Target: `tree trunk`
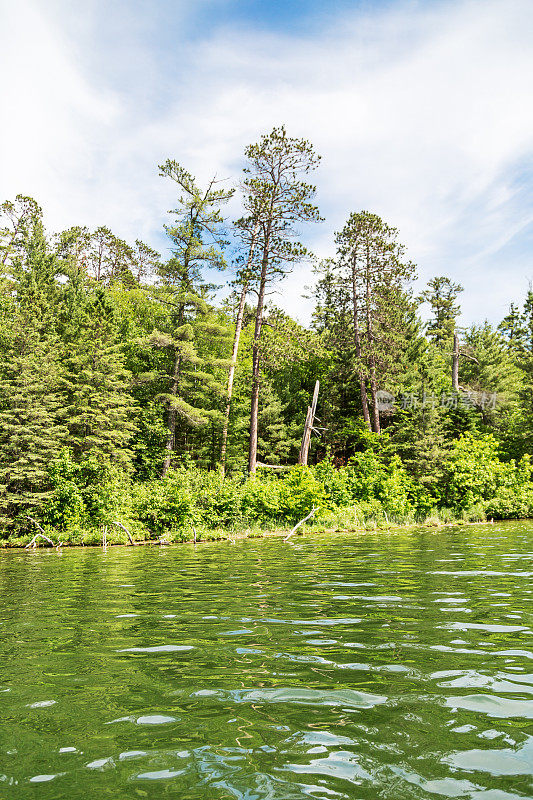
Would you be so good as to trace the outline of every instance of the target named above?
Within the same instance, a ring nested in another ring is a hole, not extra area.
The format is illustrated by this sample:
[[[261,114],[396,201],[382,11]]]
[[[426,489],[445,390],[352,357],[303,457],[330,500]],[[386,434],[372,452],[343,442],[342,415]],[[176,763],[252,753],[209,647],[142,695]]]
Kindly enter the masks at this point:
[[[372,415],[373,429],[375,433],[381,434],[379,411],[377,399],[377,385],[375,361],[373,353],[371,353],[369,358],[370,384],[370,388],[372,400]]]
[[[168,471],[170,464],[175,441],[176,417],[176,409],[169,407],[167,424],[168,432],[165,448],[165,456],[161,473],[161,477],[164,478]],[[174,364],[172,380],[172,384],[170,388],[170,394],[175,397],[176,396],[179,382],[181,362],[181,356],[178,348],[175,346],[174,357]]]
[[[252,386],[251,403],[250,426],[249,455],[249,460],[248,464],[249,474],[253,475],[256,471],[257,453],[258,426],[259,389],[260,367],[260,363],[259,342],[262,324],[262,312],[264,301],[264,286],[262,282],[258,300],[258,314],[256,318],[256,322],[254,334],[252,372]],[[259,314],[259,306],[261,306],[260,316]]]
[[[242,288],[237,315],[231,362],[228,374],[227,395],[225,413],[223,427],[220,460],[220,466],[221,474],[224,476],[225,472],[227,445],[229,424],[234,378],[237,361],[238,351],[243,322],[244,311],[248,286],[248,282]]]
[[[245,305],[248,288],[248,278],[254,254],[257,236],[259,228],[258,222],[254,228],[246,268],[246,275],[245,282],[242,288],[238,309],[231,361],[228,374],[227,395],[226,405],[222,436],[220,463],[221,473],[224,477],[225,471],[228,434],[234,378],[236,368],[240,338],[242,330]]]
[[[454,332],[454,338],[452,358],[452,387],[453,391],[458,392],[459,390],[459,340],[458,336],[456,332]]]
[[[162,468],[161,477],[164,478],[170,466],[172,454],[175,446],[175,435],[177,414],[176,409],[169,408],[167,422],[168,433],[165,448],[165,456]],[[170,394],[176,398],[180,379],[181,363],[181,354],[179,348],[175,344],[174,349],[174,362]],[[177,323],[178,328],[183,325],[185,316],[185,307],[183,303],[178,306]],[[188,258],[185,258],[184,265],[184,277],[188,275],[189,262]],[[189,282],[187,278],[183,283],[187,286]]]
[[[360,393],[364,420],[370,432],[372,429],[368,405],[368,401],[366,387],[366,382],[361,365],[362,351],[358,317],[358,296],[355,265],[355,254],[352,261],[352,289],[353,311],[354,334],[356,357],[358,360],[358,372],[360,387]]]
[[[271,227],[269,223],[265,237],[258,297],[254,334],[253,346],[252,379],[251,411],[250,420],[249,461],[248,466],[249,474],[253,475],[256,471],[257,453],[258,425],[259,390],[260,368],[260,355],[259,348],[263,317],[264,300],[266,285]]]
[[[308,409],[304,429],[298,463],[302,465],[307,465],[311,434],[312,432],[317,405],[320,382],[316,380],[312,404]]]
[[[372,402],[372,426],[375,433],[380,434],[381,430],[380,425],[379,410],[377,400],[377,389],[376,366],[374,350],[374,340],[372,319],[371,306],[370,271],[370,254],[367,246],[366,284],[366,308],[367,330],[368,346],[369,354],[368,358],[369,362],[370,387]]]

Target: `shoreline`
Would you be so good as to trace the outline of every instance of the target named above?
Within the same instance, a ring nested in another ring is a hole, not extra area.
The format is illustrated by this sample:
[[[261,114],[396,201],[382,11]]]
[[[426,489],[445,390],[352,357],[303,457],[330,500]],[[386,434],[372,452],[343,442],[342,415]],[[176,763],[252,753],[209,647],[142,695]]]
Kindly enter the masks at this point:
[[[292,528],[278,528],[262,531],[246,531],[234,533],[228,532],[220,535],[204,537],[200,534],[196,539],[192,538],[172,541],[156,539],[125,541],[108,541],[104,543],[83,543],[61,542],[57,544],[42,542],[31,545],[15,543],[10,543],[8,539],[0,545],[0,551],[19,550],[40,550],[85,549],[94,548],[105,549],[109,548],[160,547],[170,547],[182,545],[198,545],[222,542],[231,542],[272,538],[281,538],[289,544],[291,539],[313,533],[322,534],[345,534],[352,533],[361,534],[386,533],[406,531],[414,529],[423,529],[436,532],[446,528],[458,528],[466,526],[489,526],[503,522],[529,522],[530,518],[503,520],[466,521],[458,520],[451,522],[427,522],[390,525],[347,527],[328,527],[310,526],[291,533]]]

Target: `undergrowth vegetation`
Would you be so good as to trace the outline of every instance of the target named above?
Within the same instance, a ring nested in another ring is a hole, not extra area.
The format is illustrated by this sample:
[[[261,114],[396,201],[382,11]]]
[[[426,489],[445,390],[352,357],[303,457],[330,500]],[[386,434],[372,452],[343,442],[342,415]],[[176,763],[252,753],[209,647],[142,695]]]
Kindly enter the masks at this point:
[[[13,544],[24,544],[31,540],[39,525],[53,541],[88,545],[101,543],[104,530],[109,543],[127,542],[125,527],[136,540],[188,541],[195,536],[201,540],[223,538],[233,534],[260,535],[266,530],[290,528],[315,508],[315,515],[307,524],[316,529],[354,530],[413,524],[441,525],[454,521],[475,521],[533,517],[533,488],[531,459],[527,454],[519,460],[501,460],[497,441],[492,435],[476,436],[465,434],[455,442],[447,457],[441,481],[428,488],[408,474],[398,455],[389,456],[385,440],[376,441],[374,446],[354,456],[345,467],[337,468],[329,457],[310,467],[293,467],[279,474],[261,470],[253,477],[239,475],[222,477],[219,472],[201,470],[187,461],[169,471],[165,477],[140,483],[126,481],[122,472],[89,458],[75,463],[67,449],[48,467],[52,491],[37,519],[22,515],[7,541]]]

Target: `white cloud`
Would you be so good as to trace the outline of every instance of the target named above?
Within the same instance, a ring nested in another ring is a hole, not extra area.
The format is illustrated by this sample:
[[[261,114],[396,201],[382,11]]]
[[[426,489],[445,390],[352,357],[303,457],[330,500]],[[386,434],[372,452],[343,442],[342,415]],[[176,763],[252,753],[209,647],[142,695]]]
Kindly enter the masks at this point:
[[[114,52],[108,43],[100,54],[93,27],[68,27],[72,9],[61,1],[54,7],[28,1],[16,6],[6,1],[1,58],[11,77],[2,87],[10,113],[0,132],[1,194],[32,193],[45,205],[52,226],[107,223],[128,239],[140,236],[160,244],[157,233],[172,202],[172,187],[157,177],[156,163],[173,156],[205,180],[214,171],[223,176],[238,175],[243,147],[273,125],[285,122],[290,133],[309,137],[324,157],[316,180],[327,223],[304,233],[320,255],[331,251],[332,231],[340,227],[349,211],[368,207],[396,226],[425,279],[445,272],[465,284],[464,304],[466,320],[501,317],[509,301],[521,297],[529,274],[519,244],[533,217],[530,184],[519,181],[533,147],[533,114],[529,84],[533,63],[530,39],[533,7],[529,0],[475,0],[460,2],[409,3],[335,19],[324,30],[298,37],[225,26],[203,39],[175,41],[175,53],[159,53],[142,38],[140,22]],[[304,319],[310,306],[299,298],[309,274],[303,266],[283,287],[283,304]],[[130,72],[123,62],[128,51],[131,59]],[[88,70],[101,54],[99,69]],[[104,6],[92,5],[97,18]]]

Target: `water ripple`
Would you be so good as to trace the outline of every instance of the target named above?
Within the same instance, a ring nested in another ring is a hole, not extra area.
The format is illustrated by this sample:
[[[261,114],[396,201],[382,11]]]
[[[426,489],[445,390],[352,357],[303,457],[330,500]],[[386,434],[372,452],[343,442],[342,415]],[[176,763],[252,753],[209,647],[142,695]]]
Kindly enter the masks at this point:
[[[2,731],[0,797],[80,800],[90,797],[182,797],[188,800],[389,800],[459,797],[468,800],[516,800],[533,797],[533,746],[530,734],[533,711],[531,554],[533,550],[533,525],[515,524],[376,534],[301,537],[291,549],[278,540],[161,549],[143,548],[67,550],[59,560],[44,551],[0,553],[0,638]]]

